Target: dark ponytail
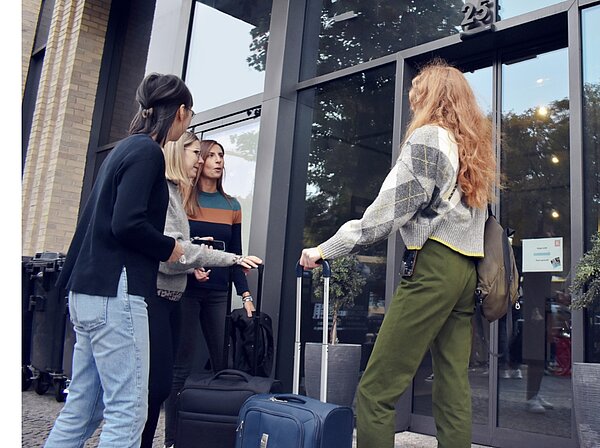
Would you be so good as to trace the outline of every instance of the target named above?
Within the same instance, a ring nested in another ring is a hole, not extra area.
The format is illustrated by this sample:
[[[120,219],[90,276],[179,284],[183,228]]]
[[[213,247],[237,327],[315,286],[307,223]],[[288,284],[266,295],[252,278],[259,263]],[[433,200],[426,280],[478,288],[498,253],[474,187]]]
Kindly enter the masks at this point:
[[[180,78],[174,75],[163,75],[156,73],[151,73],[143,79],[136,92],[136,99],[139,104],[139,109],[130,125],[129,134],[156,134],[156,140],[159,144],[164,145],[166,138],[175,118],[178,108],[182,105],[190,109],[193,105],[192,96],[188,88]]]

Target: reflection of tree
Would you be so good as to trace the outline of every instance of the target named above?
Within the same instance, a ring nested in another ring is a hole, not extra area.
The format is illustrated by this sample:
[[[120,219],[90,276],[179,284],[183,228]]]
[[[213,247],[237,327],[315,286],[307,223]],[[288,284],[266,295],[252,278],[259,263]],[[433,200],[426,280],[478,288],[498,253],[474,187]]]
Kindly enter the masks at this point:
[[[245,160],[255,162],[256,160],[256,155],[258,139],[258,130],[236,134],[238,133],[232,134],[229,137],[232,147],[230,153]]]
[[[311,34],[318,32],[312,25],[313,21],[320,20],[317,48],[311,48],[310,42],[318,36],[307,36],[304,42],[303,60],[309,64],[317,64],[319,73],[326,73],[367,61],[374,58],[457,33],[462,19],[461,9],[464,2],[425,2],[414,0],[405,0],[393,2],[354,0],[339,1],[331,0],[324,0],[320,11],[315,11],[311,16],[311,7],[307,8],[306,29]],[[261,21],[253,31],[252,55],[248,59],[249,65],[260,71],[264,70],[269,22]],[[351,17],[346,20],[337,20],[344,17]]]
[[[367,73],[363,73],[325,87],[317,88],[313,118],[311,142],[307,174],[307,188],[304,241],[305,246],[315,245],[332,236],[346,220],[358,218],[375,197],[385,176],[390,168],[392,129],[394,80],[390,66]],[[385,255],[385,245],[378,245],[368,252],[372,255]]]
[[[270,19],[270,15],[258,19],[258,23],[250,32],[252,39],[250,46],[250,55],[247,59],[248,65],[260,72],[265,72],[266,57],[268,45]]]
[[[547,108],[531,108],[520,114],[510,112],[504,115],[502,123],[502,171],[504,175],[502,182],[504,190],[502,196],[502,213],[507,224],[516,230],[515,243],[523,238],[535,238],[555,236],[565,237],[565,244],[569,243],[570,229],[569,124],[569,99],[554,100]],[[568,256],[568,246],[563,255]]]
[[[584,193],[585,200],[584,205],[586,229],[586,241],[589,241],[589,236],[600,228],[600,179],[599,175],[600,161],[600,83],[585,83],[584,87],[583,110],[583,138],[585,186]]]

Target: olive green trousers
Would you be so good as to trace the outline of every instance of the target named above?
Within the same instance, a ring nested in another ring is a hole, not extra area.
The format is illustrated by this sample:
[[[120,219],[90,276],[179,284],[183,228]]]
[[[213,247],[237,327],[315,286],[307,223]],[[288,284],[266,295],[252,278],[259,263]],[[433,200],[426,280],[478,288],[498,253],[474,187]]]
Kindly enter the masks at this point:
[[[400,396],[410,384],[427,350],[431,351],[434,375],[433,388],[433,415],[436,423],[438,447],[447,448],[471,447],[471,398],[468,370],[472,336],[471,318],[474,312],[474,292],[476,285],[476,271],[473,259],[462,255],[435,241],[428,240],[418,255],[413,277],[403,278],[386,313],[365,371],[358,387],[356,400],[357,426],[357,448],[394,448],[395,406]]]

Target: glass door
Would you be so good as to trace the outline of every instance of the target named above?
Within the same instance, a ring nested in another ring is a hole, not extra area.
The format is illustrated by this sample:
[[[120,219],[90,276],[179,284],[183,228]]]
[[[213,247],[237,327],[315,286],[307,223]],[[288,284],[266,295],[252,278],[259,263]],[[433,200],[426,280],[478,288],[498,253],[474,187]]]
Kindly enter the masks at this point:
[[[495,446],[521,447],[543,442],[548,446],[570,446],[572,437],[571,366],[571,318],[568,288],[570,282],[571,224],[568,71],[567,48],[536,55],[513,57],[500,53],[494,63],[471,72],[464,70],[482,108],[491,118],[496,128],[494,144],[498,151],[501,186],[495,208],[502,225],[515,230],[512,241],[520,275],[520,298],[509,315],[490,326],[485,319],[482,325],[474,317],[469,379],[471,383],[473,431],[475,441]],[[435,433],[432,415],[432,389],[435,379],[432,373],[431,358],[427,353],[413,381],[411,426],[414,430]]]
[[[503,188],[500,194],[500,215],[502,224],[515,230],[512,242],[521,275],[521,292],[519,301],[512,313],[512,328],[503,320],[499,322],[498,333],[500,357],[498,364],[498,427],[567,438],[571,438],[571,319],[569,294],[571,238],[568,60],[567,49],[561,49],[516,62],[508,60],[502,64],[501,167]]]

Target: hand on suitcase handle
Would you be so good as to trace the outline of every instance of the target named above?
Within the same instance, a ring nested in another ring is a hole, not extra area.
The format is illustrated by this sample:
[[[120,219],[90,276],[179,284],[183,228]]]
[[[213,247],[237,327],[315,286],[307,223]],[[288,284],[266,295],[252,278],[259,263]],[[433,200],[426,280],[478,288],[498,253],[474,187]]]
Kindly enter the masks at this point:
[[[251,255],[247,255],[249,256],[241,256],[237,259],[236,260],[236,264],[242,266],[242,268],[247,269],[257,268],[261,265],[263,261],[258,257]]]
[[[301,265],[306,269],[312,269],[318,266],[322,260],[321,252],[316,246],[311,248],[306,248],[302,250],[301,256],[298,262]]]
[[[330,266],[328,261],[320,259],[317,264],[322,265],[323,269],[323,277],[328,278],[326,277],[331,277],[331,271]],[[305,270],[305,266],[301,264],[302,258],[297,262],[296,269],[296,278],[300,278],[304,276],[309,273]]]

